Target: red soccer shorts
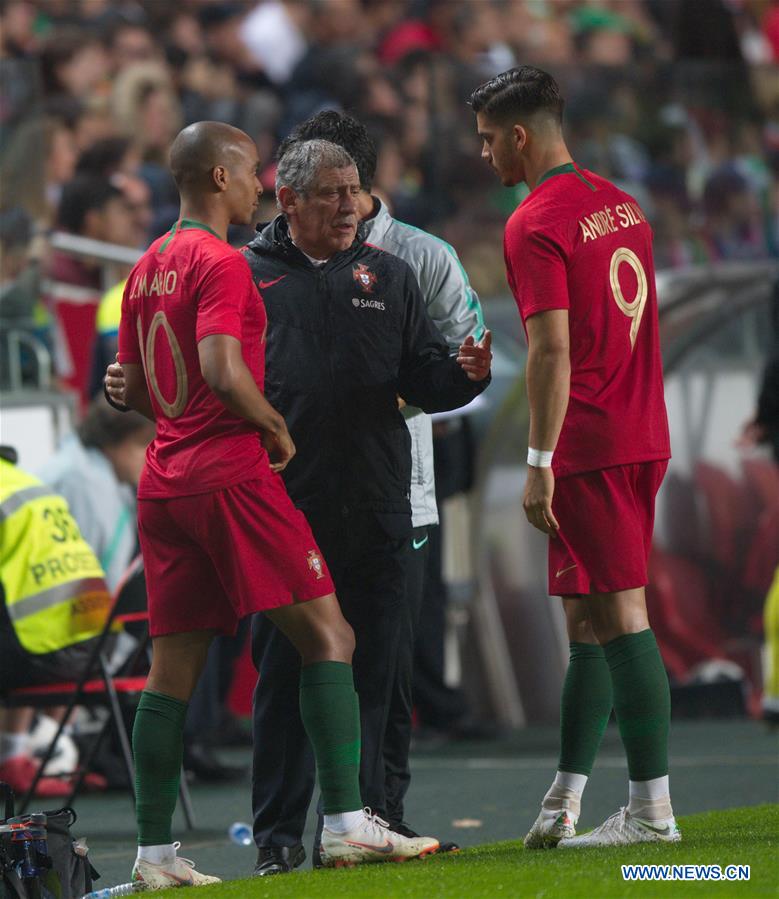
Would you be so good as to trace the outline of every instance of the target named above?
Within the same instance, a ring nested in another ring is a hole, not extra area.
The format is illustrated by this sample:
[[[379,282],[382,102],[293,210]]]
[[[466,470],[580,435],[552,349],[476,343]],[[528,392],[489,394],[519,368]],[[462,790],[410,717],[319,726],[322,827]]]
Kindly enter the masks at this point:
[[[231,487],[199,495],[161,499],[141,499],[138,503],[139,534],[146,576],[151,636],[210,629],[233,635],[241,617],[334,593],[334,584],[304,515],[294,507],[279,475],[273,474],[262,480],[250,480]]]
[[[552,509],[560,527],[557,537],[549,539],[548,575],[550,595],[570,595],[612,592],[645,586],[648,580],[647,566],[653,531],[655,498],[667,467],[667,460],[619,466],[561,478],[556,481]]]

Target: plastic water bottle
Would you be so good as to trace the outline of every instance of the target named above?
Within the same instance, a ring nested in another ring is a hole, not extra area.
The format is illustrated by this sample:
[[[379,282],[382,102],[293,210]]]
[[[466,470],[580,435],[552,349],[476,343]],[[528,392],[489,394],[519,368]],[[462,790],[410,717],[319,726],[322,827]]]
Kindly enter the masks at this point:
[[[111,897],[128,896],[139,892],[140,887],[133,883],[125,883],[113,887],[100,889],[86,894],[82,899],[111,899]]]
[[[229,828],[228,832],[231,840],[235,843],[242,846],[251,846],[253,843],[253,832],[251,826],[243,822],[234,822]]]

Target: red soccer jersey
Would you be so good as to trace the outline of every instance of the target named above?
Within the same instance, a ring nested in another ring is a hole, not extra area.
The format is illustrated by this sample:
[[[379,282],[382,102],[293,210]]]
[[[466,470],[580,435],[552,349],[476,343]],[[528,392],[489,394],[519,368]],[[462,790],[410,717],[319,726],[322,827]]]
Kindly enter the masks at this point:
[[[569,309],[571,379],[569,404],[553,459],[554,474],[562,476],[620,465],[667,458],[671,455],[664,398],[651,229],[635,200],[605,179],[569,164],[550,170],[510,218],[505,230],[504,249],[508,279],[523,320],[544,310]]]
[[[227,410],[208,387],[201,373],[197,345],[205,336],[216,334],[230,335],[241,341],[243,358],[261,391],[264,385],[264,362],[265,310],[245,258],[204,225],[183,219],[167,234],[155,241],[132,270],[124,292],[119,337],[119,362],[143,364],[157,423],[156,437],[149,447],[138,493],[142,499],[192,495],[224,488],[271,472],[257,429]]]

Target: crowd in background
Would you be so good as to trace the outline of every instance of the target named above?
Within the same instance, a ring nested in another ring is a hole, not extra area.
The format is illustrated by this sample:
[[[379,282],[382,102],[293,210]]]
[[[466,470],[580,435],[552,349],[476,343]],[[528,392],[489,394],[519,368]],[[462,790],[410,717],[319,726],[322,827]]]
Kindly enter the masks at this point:
[[[502,225],[527,188],[502,189],[482,161],[467,98],[475,86],[505,68],[526,62],[548,67],[561,82],[566,99],[566,134],[576,160],[628,189],[646,210],[655,232],[659,269],[723,260],[749,260],[779,254],[779,2],[775,0],[698,0],[684,4],[653,0],[165,0],[0,0],[0,326],[15,316],[32,316],[53,351],[55,372],[88,398],[99,374],[84,334],[89,321],[57,323],[59,300],[82,303],[85,319],[107,285],[97,266],[47,249],[33,237],[58,230],[142,250],[177,219],[177,196],[165,162],[170,141],[184,124],[201,119],[223,120],[239,126],[257,140],[264,166],[264,220],[274,216],[275,149],[294,125],[325,107],[345,109],[365,121],[380,148],[376,188],[399,219],[441,235],[456,247],[475,288],[485,301],[506,294],[502,257]],[[44,290],[47,281],[68,288],[52,298]],[[230,234],[237,245],[251,237],[246,230]]]
[[[115,348],[123,281],[130,263],[115,260],[110,279],[99,261],[53,246],[51,234],[77,235],[139,251],[170,227],[178,216],[178,195],[167,168],[167,150],[180,127],[203,118],[229,122],[248,132],[257,142],[263,164],[263,221],[276,214],[273,189],[277,147],[294,125],[326,107],[346,110],[365,122],[379,149],[375,189],[399,219],[439,234],[455,246],[474,286],[487,306],[492,298],[506,295],[502,242],[503,224],[527,188],[501,188],[483,161],[467,97],[478,84],[515,64],[530,63],[552,70],[566,97],[565,132],[576,162],[614,181],[637,198],[654,228],[657,269],[779,256],[779,0],[218,0],[0,0],[0,388],[10,383],[3,335],[15,327],[29,328],[52,352],[57,386],[72,389],[86,407]],[[110,522],[129,520],[138,468],[117,467],[114,449],[73,439],[52,462],[48,474],[81,467],[71,482],[85,485],[84,470],[108,478],[123,506]],[[139,423],[124,449],[138,463],[138,449],[152,434]],[[110,514],[105,484],[95,489],[103,517]],[[242,246],[252,231],[233,229],[229,239]],[[134,552],[134,540],[127,539],[121,567]],[[98,450],[110,460],[94,463]],[[110,414],[100,404],[92,414]]]

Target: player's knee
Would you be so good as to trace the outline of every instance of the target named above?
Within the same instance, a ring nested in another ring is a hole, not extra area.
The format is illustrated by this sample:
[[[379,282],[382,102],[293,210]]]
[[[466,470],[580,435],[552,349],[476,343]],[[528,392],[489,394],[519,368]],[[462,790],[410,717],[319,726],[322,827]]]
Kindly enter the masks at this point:
[[[569,641],[577,643],[589,643],[594,644],[599,642],[594,630],[592,624],[588,618],[572,620],[569,618],[567,621],[567,630]]]
[[[642,590],[632,590],[614,594],[608,594],[595,598],[590,607],[590,617],[595,635],[602,645],[621,636],[642,631],[649,627],[647,612]]]
[[[567,633],[570,642],[583,643],[597,643],[598,640],[593,629],[589,611],[588,599],[584,598],[573,599],[565,598],[564,606]]]
[[[354,632],[346,620],[342,618],[332,634],[333,650],[337,656],[336,660],[351,663],[356,644]]]
[[[338,614],[321,623],[297,646],[304,664],[320,661],[335,661],[351,663],[355,645],[355,640],[353,631],[342,615]]]

